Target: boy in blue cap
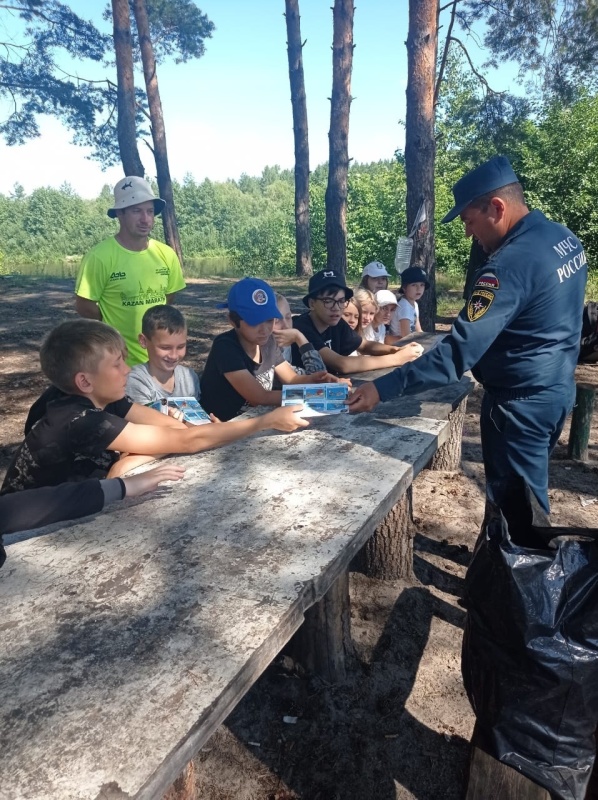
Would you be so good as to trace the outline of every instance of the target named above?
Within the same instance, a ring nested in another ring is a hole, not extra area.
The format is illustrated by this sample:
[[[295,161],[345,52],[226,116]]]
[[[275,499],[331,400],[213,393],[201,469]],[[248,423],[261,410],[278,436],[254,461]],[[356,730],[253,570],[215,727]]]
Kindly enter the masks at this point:
[[[548,514],[548,459],[575,399],[574,372],[578,354],[587,269],[586,257],[581,243],[568,228],[547,219],[540,211],[527,209],[522,188],[507,158],[498,155],[463,176],[453,187],[455,204],[442,221],[447,223],[460,215],[467,236],[474,236],[489,257],[475,274],[467,301],[448,336],[419,360],[357,389],[348,402],[351,412],[369,411],[379,402],[404,394],[412,394],[459,380],[469,368],[485,389],[480,420],[484,465],[488,484],[499,483],[518,475],[524,478]]]
[[[298,375],[284,357],[273,335],[274,320],[282,318],[273,289],[262,279],[246,277],[232,286],[229,292],[227,302],[218,306],[228,308],[232,329],[215,337],[200,382],[202,406],[221,420],[226,421],[239,414],[245,405],[280,405],[282,397],[281,390],[273,390],[274,376],[278,378],[281,384],[331,382],[337,380],[325,371],[315,372],[309,375]]]

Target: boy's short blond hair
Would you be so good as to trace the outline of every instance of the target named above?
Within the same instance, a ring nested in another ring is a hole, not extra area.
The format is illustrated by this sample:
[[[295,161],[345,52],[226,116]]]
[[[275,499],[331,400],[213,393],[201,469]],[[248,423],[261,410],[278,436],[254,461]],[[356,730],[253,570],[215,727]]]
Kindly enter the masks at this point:
[[[42,371],[55,387],[68,394],[79,394],[74,379],[79,372],[96,372],[100,362],[107,353],[126,355],[126,346],[123,338],[118,331],[100,320],[78,319],[62,323],[52,330],[45,339],[40,350],[40,360]]]

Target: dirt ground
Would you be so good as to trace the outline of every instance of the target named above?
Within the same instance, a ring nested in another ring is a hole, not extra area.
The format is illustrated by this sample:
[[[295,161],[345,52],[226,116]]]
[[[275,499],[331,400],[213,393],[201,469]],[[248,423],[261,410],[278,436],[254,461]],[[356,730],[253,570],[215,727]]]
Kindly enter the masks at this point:
[[[462,469],[457,473],[423,471],[414,484],[415,548],[415,580],[383,582],[351,574],[352,632],[355,648],[346,684],[332,686],[302,673],[288,656],[279,656],[200,753],[195,761],[199,796],[206,800],[455,800],[462,797],[473,718],[460,678],[460,648],[465,613],[460,603],[464,575],[481,522],[483,510],[483,476],[478,423],[480,391],[470,398],[464,426]],[[0,393],[0,479],[20,438],[27,409],[47,384],[39,372],[37,354],[42,336],[59,321],[74,317],[71,280],[0,277]],[[598,503],[589,502],[598,496],[598,416],[594,414],[589,465],[567,459],[567,427],[553,456],[550,472],[550,498],[555,525],[598,526]],[[223,312],[213,306],[226,295],[228,280],[193,280],[178,303],[189,322],[188,363],[200,371],[214,335],[227,327]],[[275,281],[275,286],[288,295],[293,310],[300,310],[301,286],[294,281]],[[598,367],[586,367],[582,379],[597,382]],[[450,319],[442,319],[439,328],[447,328]]]

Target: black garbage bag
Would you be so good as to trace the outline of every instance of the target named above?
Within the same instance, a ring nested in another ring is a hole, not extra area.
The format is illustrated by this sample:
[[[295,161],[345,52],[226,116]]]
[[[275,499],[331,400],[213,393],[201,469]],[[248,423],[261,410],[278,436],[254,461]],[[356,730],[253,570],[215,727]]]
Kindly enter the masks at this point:
[[[463,645],[462,669],[464,684],[476,717],[476,744],[495,758],[516,769],[560,800],[583,800],[594,763],[596,747],[594,737],[598,722],[598,529],[551,528],[549,520],[524,481],[515,481],[489,490],[485,523],[465,579],[465,599],[468,610]]]

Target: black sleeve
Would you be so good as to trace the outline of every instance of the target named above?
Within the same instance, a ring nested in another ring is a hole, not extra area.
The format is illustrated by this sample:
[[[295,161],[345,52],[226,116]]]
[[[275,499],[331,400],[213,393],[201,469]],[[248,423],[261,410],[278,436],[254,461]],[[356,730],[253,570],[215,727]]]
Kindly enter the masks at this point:
[[[222,376],[226,373],[248,369],[247,357],[238,341],[239,340],[226,336],[214,340],[210,354],[216,371]]]
[[[25,490],[0,496],[0,534],[6,535],[15,532],[37,528],[54,523],[77,518],[98,512],[104,507],[104,494],[99,479],[89,479],[81,482],[71,482],[58,485]]]
[[[125,419],[100,409],[90,410],[79,416],[70,423],[68,436],[71,452],[93,456],[101,455],[125,428],[129,424]]]
[[[134,403],[128,397],[124,397],[119,400],[108,404],[104,410],[111,414],[124,419]]]

